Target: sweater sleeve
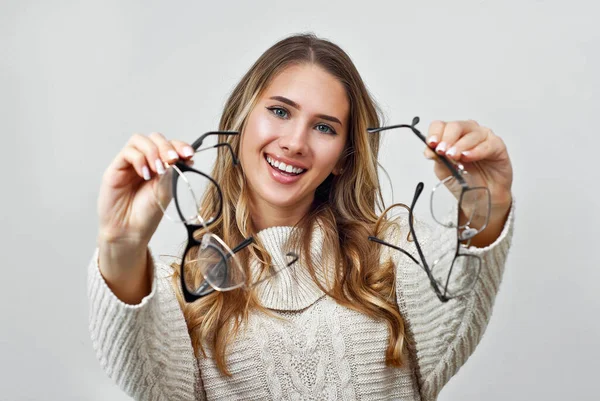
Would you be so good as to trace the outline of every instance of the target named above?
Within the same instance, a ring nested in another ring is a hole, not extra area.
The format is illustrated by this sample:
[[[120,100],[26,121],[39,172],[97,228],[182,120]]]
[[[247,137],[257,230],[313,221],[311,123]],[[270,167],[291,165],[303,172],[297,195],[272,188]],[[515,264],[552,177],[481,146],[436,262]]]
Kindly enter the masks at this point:
[[[490,319],[495,298],[498,291],[513,233],[515,204],[513,200],[507,221],[501,234],[494,243],[484,248],[470,247],[467,253],[479,256],[483,262],[479,276],[472,291],[462,296],[443,303],[436,296],[424,271],[407,257],[397,251],[396,292],[398,305],[405,322],[410,352],[423,401],[436,400],[441,389],[460,368],[474,351],[482,337]],[[426,259],[428,259],[426,250],[446,249],[456,243],[456,230],[442,230],[418,238],[424,249]],[[408,250],[418,259],[414,244],[403,242],[399,238],[400,247]],[[427,228],[420,224],[416,234],[427,232]]]
[[[130,305],[119,300],[109,288],[100,272],[97,260],[97,249],[88,270],[89,326],[93,346],[103,369],[116,383],[119,387],[136,400],[191,400],[198,399],[200,381],[198,368],[184,318],[170,283],[170,268],[159,264],[157,269],[152,259],[153,282],[151,293],[136,305]]]

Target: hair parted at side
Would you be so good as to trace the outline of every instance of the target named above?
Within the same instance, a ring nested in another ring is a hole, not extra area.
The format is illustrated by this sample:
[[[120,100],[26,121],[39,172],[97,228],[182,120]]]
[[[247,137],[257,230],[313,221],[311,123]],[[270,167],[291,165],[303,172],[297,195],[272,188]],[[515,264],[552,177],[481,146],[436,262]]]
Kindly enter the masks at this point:
[[[369,235],[378,235],[389,226],[377,224],[377,210],[382,210],[383,202],[378,179],[377,160],[379,145],[379,134],[367,134],[367,127],[380,126],[380,113],[351,59],[340,47],[313,34],[298,34],[281,40],[265,51],[238,83],[227,100],[218,129],[240,131],[242,135],[249,115],[262,93],[279,73],[291,65],[314,64],[321,67],[340,81],[345,88],[350,107],[347,145],[342,158],[342,174],[329,176],[318,188],[310,211],[297,225],[291,240],[301,251],[300,260],[322,290],[342,305],[385,322],[389,332],[389,341],[386,353],[386,364],[401,367],[405,342],[404,323],[396,305],[395,292],[395,275],[392,262],[380,263],[380,246],[367,240]],[[179,270],[174,269],[173,285],[186,320],[195,351],[206,357],[208,349],[223,374],[229,374],[226,362],[226,348],[248,318],[250,309],[269,313],[260,303],[252,290],[241,289],[225,292],[215,292],[190,304],[184,303],[179,286]],[[223,197],[223,212],[219,220],[210,227],[210,231],[220,236],[229,244],[237,244],[256,233],[250,216],[248,196],[241,167],[232,168],[231,156],[221,147],[211,175],[221,186]],[[322,228],[324,242],[322,249],[327,250],[334,279],[328,289],[318,281],[310,250],[313,228],[316,224]],[[259,240],[238,254],[245,269],[249,270],[249,261],[257,259],[267,267],[271,259]],[[209,190],[202,199],[201,206],[208,214],[214,213],[216,192]],[[240,147],[240,135],[220,138],[229,142],[237,155]]]

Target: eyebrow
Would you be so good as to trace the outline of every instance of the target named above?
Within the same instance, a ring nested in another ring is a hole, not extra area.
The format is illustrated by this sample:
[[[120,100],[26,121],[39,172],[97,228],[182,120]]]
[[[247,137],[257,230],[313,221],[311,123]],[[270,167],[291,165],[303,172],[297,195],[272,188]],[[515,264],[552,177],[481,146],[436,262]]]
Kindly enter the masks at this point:
[[[292,100],[282,96],[273,96],[269,99],[280,101],[289,105],[292,107],[296,108],[297,110],[301,110],[301,106]],[[331,116],[323,114],[317,114],[316,116],[325,120],[326,120],[337,123],[341,126],[343,126],[341,122],[338,118]]]

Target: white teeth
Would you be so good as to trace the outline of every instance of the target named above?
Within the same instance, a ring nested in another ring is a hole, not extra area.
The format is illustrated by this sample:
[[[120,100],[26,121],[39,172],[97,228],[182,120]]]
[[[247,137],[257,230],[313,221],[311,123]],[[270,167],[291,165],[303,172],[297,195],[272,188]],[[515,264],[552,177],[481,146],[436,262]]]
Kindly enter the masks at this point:
[[[300,168],[294,167],[290,165],[286,165],[285,163],[277,161],[268,156],[267,155],[267,159],[268,163],[282,171],[289,173],[299,174],[303,172],[305,170]]]

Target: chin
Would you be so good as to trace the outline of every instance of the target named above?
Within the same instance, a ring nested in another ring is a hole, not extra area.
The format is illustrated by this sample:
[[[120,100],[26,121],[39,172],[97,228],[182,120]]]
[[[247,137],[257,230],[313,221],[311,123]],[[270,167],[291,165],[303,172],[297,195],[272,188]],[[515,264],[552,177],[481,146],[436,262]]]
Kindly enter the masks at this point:
[[[289,208],[294,206],[299,203],[299,197],[293,194],[287,194],[281,193],[285,191],[269,191],[269,192],[261,194],[261,198],[269,204],[275,207],[282,208]]]

